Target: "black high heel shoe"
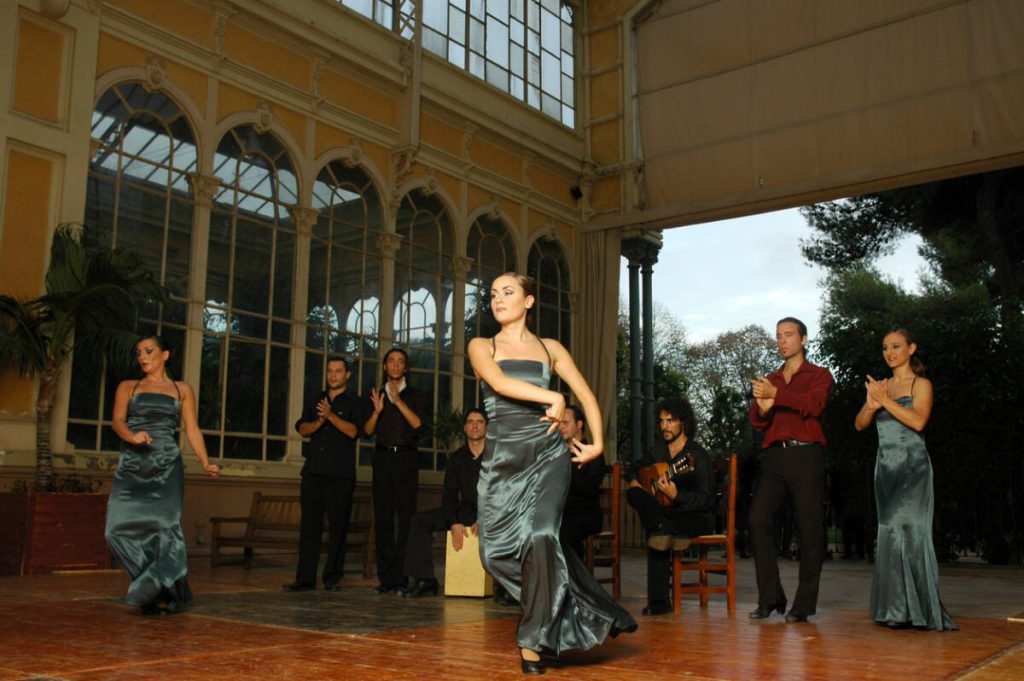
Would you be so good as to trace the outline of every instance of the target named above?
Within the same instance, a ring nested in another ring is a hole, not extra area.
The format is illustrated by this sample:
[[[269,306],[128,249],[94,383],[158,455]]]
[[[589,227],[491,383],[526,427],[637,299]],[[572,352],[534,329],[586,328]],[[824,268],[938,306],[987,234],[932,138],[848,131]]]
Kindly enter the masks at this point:
[[[545,674],[546,670],[543,660],[539,659],[534,661],[521,658],[521,670],[524,675],[541,675]]]
[[[771,606],[759,606],[748,614],[748,618],[752,620],[760,620],[769,618],[773,612],[777,611],[781,615],[785,613],[787,602],[784,598],[781,602]]]

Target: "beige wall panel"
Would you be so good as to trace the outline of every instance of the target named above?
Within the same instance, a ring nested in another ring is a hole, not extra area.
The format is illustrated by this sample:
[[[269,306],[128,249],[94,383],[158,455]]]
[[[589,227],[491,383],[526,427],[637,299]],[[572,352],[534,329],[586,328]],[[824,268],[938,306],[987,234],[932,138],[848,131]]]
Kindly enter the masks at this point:
[[[349,146],[349,140],[352,134],[337,128],[318,121],[315,127],[315,148],[314,155],[318,157],[325,152],[331,149],[343,148]]]
[[[168,79],[187,94],[192,102],[196,105],[196,109],[201,112],[205,112],[206,108],[208,92],[208,79],[206,75],[174,62],[167,61],[166,68]],[[199,121],[191,121],[194,127]]]
[[[601,0],[597,2],[586,2],[587,22],[589,26],[599,26],[613,21],[621,17],[626,11],[630,10],[637,4],[637,0]]]
[[[549,222],[550,216],[532,209],[528,210],[528,225],[525,234],[528,237]]]
[[[390,181],[392,170],[390,160],[390,151],[386,148],[379,145],[362,141],[362,154],[374,164],[379,172],[383,174],[385,181]],[[385,192],[386,187],[378,187],[378,191]]]
[[[971,4],[970,17],[974,50],[974,66],[979,77],[986,78],[1000,74],[1024,69],[1024,50],[1016,49],[1024,35],[1024,12],[1017,11],[1021,0],[977,0]]]
[[[11,148],[7,158],[4,194],[2,241],[0,245],[0,291],[20,297],[32,297],[43,293],[43,275],[46,264],[52,220],[47,209],[51,204],[54,168],[52,161]]]
[[[420,128],[421,140],[426,143],[442,150],[458,158],[462,158],[464,153],[464,144],[465,136],[463,132],[429,115],[422,115]]]
[[[620,161],[620,149],[621,127],[618,119],[593,125],[590,130],[590,155],[596,163],[603,165],[611,165]]]
[[[863,168],[874,162],[884,166],[890,165],[894,160],[893,151],[892,118],[890,109],[874,109],[831,118],[819,122],[816,131],[818,150],[818,165],[822,175],[846,176],[852,174],[864,174]]]
[[[471,150],[472,161],[481,167],[492,171],[516,182],[522,181],[522,159],[518,156],[479,140],[474,140]]]
[[[274,105],[273,112],[275,121],[281,124],[294,138],[299,146],[298,153],[305,149],[306,136],[307,130],[307,117],[291,109],[285,107]],[[300,159],[293,159],[293,162],[298,163]]]
[[[535,166],[532,171],[531,176],[531,186],[556,201],[570,207],[574,204],[570,192],[571,182],[540,167]]]
[[[753,162],[754,154],[751,140],[739,140],[712,148],[697,150],[689,154],[676,172],[684,175],[678,179],[686,182],[684,196],[675,195],[674,200],[700,201],[710,196],[730,196],[749,191],[756,186],[755,172]]]
[[[13,88],[12,109],[28,115],[56,123],[62,118],[61,103],[64,80],[62,72],[67,48],[66,41],[73,38],[62,33],[45,27],[22,16],[18,23],[18,37]]]
[[[758,135],[754,145],[756,163],[754,168],[759,184],[763,177],[763,186],[768,189],[781,185],[802,183],[819,175],[816,125],[809,125]]]
[[[749,0],[749,40],[751,57],[756,60],[789,52],[804,46],[810,36],[814,35],[814,0]]]
[[[618,71],[611,71],[592,77],[590,84],[590,105],[592,118],[598,119],[620,113],[622,105],[621,101],[622,95],[620,88],[620,75]]]
[[[180,35],[197,44],[209,48],[213,47],[214,27],[213,14],[199,7],[194,3],[181,0],[104,0],[109,4],[118,6],[139,17],[147,23]]]
[[[751,70],[744,69],[727,73],[717,78],[699,80],[666,94],[671,98],[674,92],[680,98],[673,103],[666,102],[666,115],[676,120],[667,121],[668,129],[674,133],[667,141],[667,149],[685,149],[735,138],[746,133],[751,121]]]
[[[440,187],[447,193],[449,197],[459,197],[461,189],[461,180],[446,173],[435,170],[435,176]],[[444,198],[439,197],[449,210],[453,219],[459,210],[458,206],[449,204]]]
[[[867,26],[880,23],[898,10],[890,0],[817,0],[814,5],[816,36],[820,39],[826,39],[854,31],[858,31]]]
[[[522,204],[518,202],[502,197],[499,197],[499,203],[502,209],[504,221],[508,224],[519,220],[515,219],[521,215]]]
[[[254,113],[261,99],[252,93],[225,83],[221,82],[218,89],[217,102],[218,111],[217,116],[218,123],[230,114],[246,111]]]
[[[971,123],[972,99],[970,90],[958,90],[939,93],[929,97],[920,97],[893,107],[892,114],[894,128],[899,132],[893,136],[893,151],[896,162],[932,157],[937,160],[963,149],[969,148],[973,144]]]
[[[236,25],[228,24],[224,39],[224,49],[225,55],[237,61],[248,65],[258,71],[300,89],[309,89],[312,65],[310,60],[278,45],[270,40],[246,30]]]
[[[596,71],[614,65],[620,58],[619,35],[619,26],[598,31],[589,36],[590,59],[589,70]]]
[[[397,126],[397,104],[395,100],[354,80],[343,76],[334,71],[325,70],[321,80],[321,93],[327,101],[393,128]]]
[[[889,76],[890,65],[884,41],[880,35],[858,33],[851,36],[821,46],[817,49],[813,79],[817,89],[818,105],[823,112],[849,112],[890,99],[891,86]]]
[[[490,202],[491,193],[475,184],[467,184],[467,200],[468,212],[470,213],[480,206]]]
[[[621,205],[621,175],[616,175],[594,181],[591,193],[590,202],[592,209],[596,212],[607,212],[617,210]]]
[[[976,143],[980,145],[1000,145],[1024,139],[1024,119],[1021,115],[1020,108],[1005,95],[1007,91],[1021,93],[1024,98],[1024,71],[992,83],[987,83],[978,87],[975,92],[977,102],[975,118]]]
[[[889,46],[889,74],[892,92],[903,98],[967,83],[972,78],[971,69],[969,18],[965,6],[959,5],[942,11],[919,16],[915,20],[896,23],[885,28],[886,42]]]
[[[760,63],[753,67],[751,75],[752,99],[751,104],[752,110],[751,125],[754,130],[768,130],[802,121],[810,120],[820,115],[819,90],[811,80],[816,64],[816,53],[812,51],[802,51]],[[724,103],[713,104],[713,116],[728,106]]]
[[[145,50],[126,42],[107,33],[101,32],[99,43],[96,74],[99,76],[113,69],[128,66],[142,67],[148,54]]]

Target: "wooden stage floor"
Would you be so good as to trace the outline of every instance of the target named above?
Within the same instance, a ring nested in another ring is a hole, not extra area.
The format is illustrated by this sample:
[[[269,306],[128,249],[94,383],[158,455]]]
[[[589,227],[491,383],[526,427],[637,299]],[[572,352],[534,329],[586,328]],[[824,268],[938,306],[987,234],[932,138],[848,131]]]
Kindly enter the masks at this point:
[[[292,679],[464,679],[493,681],[520,677],[514,634],[519,610],[479,599],[449,598],[408,599],[372,593],[370,581],[347,580],[342,591],[284,594],[279,585],[292,575],[287,569],[267,567],[247,572],[230,566],[211,570],[197,561],[191,575],[196,604],[183,615],[144,617],[120,601],[128,580],[117,572],[0,578],[0,681],[110,681],[164,679],[262,679],[285,681]],[[962,605],[950,609],[962,630],[949,633],[889,630],[871,623],[861,608],[826,607],[810,624],[787,624],[778,616],[765,623],[750,623],[745,614],[754,606],[749,590],[742,590],[738,613],[730,618],[722,600],[703,611],[688,599],[680,616],[640,618],[643,561],[636,559],[623,603],[640,621],[640,629],[591,651],[568,654],[550,663],[546,678],[583,680],[684,679],[1024,679],[1024,625],[994,616],[971,617]],[[1021,595],[1019,572],[1003,575],[1005,597],[1014,600]],[[822,591],[841,591],[836,575],[827,570]],[[985,587],[988,600],[999,599],[1000,580]],[[979,580],[942,574],[944,582],[965,579],[964,590]],[[750,561],[741,562],[741,579],[752,579]],[[847,571],[861,581],[869,567]]]

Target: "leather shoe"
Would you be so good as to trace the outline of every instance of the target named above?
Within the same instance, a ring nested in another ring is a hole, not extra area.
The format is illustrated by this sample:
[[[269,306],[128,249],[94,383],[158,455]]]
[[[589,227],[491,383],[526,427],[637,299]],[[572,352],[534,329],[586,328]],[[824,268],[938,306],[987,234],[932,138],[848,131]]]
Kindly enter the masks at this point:
[[[545,674],[546,670],[545,666],[542,660],[538,660],[534,661],[521,658],[521,670],[524,675],[541,675]]]
[[[282,584],[282,589],[287,592],[294,592],[315,591],[315,585],[298,582],[294,582],[290,583]]]
[[[790,612],[786,614],[785,619],[786,623],[804,623],[808,622],[808,614],[795,610],[791,610]]]
[[[379,594],[395,593],[396,592],[400,593],[404,590],[402,586],[396,584],[388,585],[382,583],[374,587],[374,591]]]
[[[439,582],[435,579],[417,579],[410,588],[404,590],[402,594],[404,597],[417,598],[427,595],[436,596],[439,592]]]
[[[760,620],[769,618],[773,612],[778,611],[779,614],[784,614],[786,606],[786,601],[784,600],[779,603],[769,606],[759,606],[748,614],[748,618],[752,620]]]
[[[656,616],[666,614],[672,612],[672,605],[667,602],[660,602],[653,602],[644,607],[641,613],[644,616]]]
[[[503,588],[495,586],[494,601],[500,605],[507,606],[518,606],[519,602],[506,590]]]
[[[341,586],[339,582],[324,582],[324,589],[327,591],[341,591]]]

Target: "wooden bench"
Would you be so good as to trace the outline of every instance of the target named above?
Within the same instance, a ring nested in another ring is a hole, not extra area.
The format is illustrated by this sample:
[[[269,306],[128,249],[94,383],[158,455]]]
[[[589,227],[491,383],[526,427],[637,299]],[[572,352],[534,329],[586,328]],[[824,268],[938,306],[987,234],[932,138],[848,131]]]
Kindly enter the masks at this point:
[[[211,567],[238,562],[238,555],[223,555],[221,549],[226,548],[242,548],[241,561],[245,569],[251,568],[255,548],[297,552],[299,548],[299,533],[301,516],[300,497],[289,495],[267,495],[260,492],[254,492],[248,517],[210,517],[212,526],[211,551],[210,555]],[[370,490],[357,490],[354,495],[351,515],[346,541],[346,556],[354,549],[363,554],[362,574],[364,578],[372,577],[374,569],[374,555],[372,498]],[[222,534],[222,525],[245,524],[244,533],[228,535]],[[327,535],[326,530],[321,546],[321,552],[327,551]]]

